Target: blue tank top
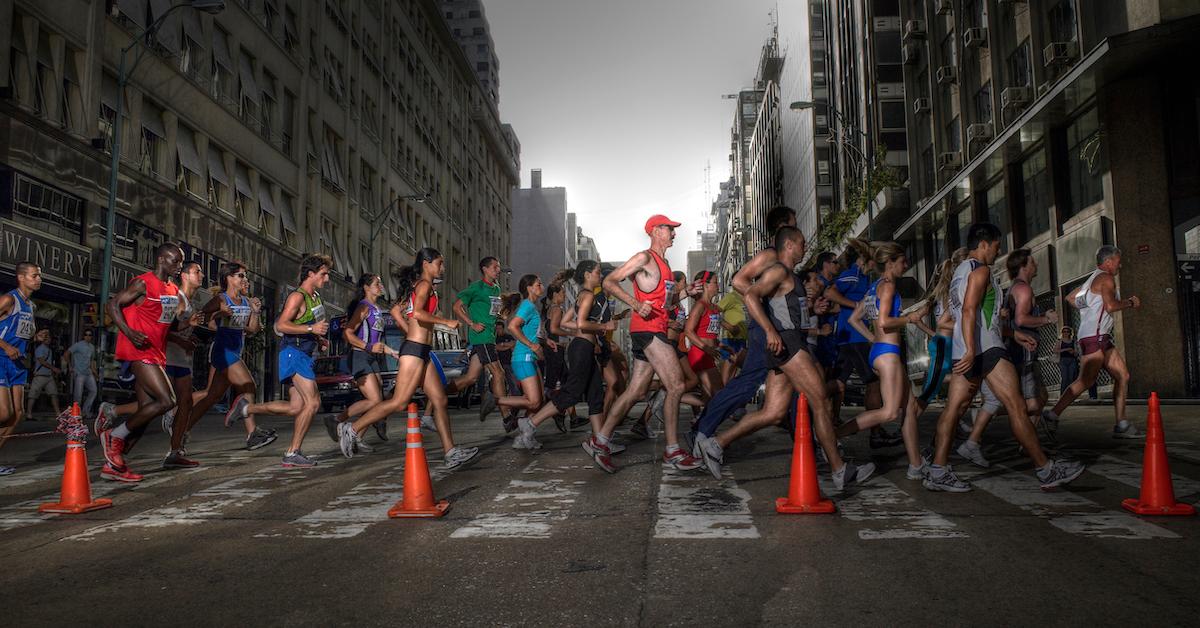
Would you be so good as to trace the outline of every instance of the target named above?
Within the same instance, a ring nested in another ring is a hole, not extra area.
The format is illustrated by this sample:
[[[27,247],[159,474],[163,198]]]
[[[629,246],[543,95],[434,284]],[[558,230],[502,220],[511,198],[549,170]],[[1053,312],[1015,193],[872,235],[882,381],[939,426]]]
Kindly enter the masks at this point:
[[[241,297],[240,302],[236,303],[225,293],[221,293],[221,297],[232,312],[230,316],[218,320],[214,341],[214,345],[223,349],[240,354],[243,348],[245,330],[249,323],[251,312],[249,301],[245,296]]]
[[[872,283],[864,297],[867,302],[864,314],[864,319],[869,322],[873,322],[879,318],[880,314],[883,310],[883,306],[880,302],[877,293],[877,287],[883,279],[879,279]],[[896,317],[900,314],[902,305],[899,293],[894,291],[892,302],[888,311],[889,317]]]
[[[36,324],[34,318],[34,305],[23,297],[16,288],[7,293],[13,296],[14,304],[11,312],[0,323],[0,339],[18,349],[21,353],[25,353],[28,341],[33,337],[36,330]]]
[[[360,305],[366,305],[368,309],[366,317],[363,320],[357,330],[357,337],[365,342],[367,351],[374,344],[380,341],[384,327],[384,321],[381,309],[375,304],[365,300],[360,301]]]

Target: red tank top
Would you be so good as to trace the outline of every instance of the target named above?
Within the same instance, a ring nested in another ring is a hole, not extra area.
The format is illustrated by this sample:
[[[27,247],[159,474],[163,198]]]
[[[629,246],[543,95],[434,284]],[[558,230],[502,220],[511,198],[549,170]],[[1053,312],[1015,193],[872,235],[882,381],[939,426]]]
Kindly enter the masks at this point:
[[[146,349],[139,349],[123,334],[118,334],[115,355],[118,360],[143,362],[160,365],[165,365],[165,349],[167,335],[176,318],[181,303],[178,287],[169,281],[165,282],[161,280],[151,271],[136,277],[144,282],[146,291],[140,303],[134,303],[123,308],[122,313],[129,327],[146,335],[149,345]]]
[[[701,338],[708,339],[713,339],[718,338],[721,330],[720,322],[721,318],[720,311],[712,304],[706,301],[702,301],[701,306],[704,310],[697,324],[696,334]]]
[[[424,310],[429,313],[432,314],[437,311],[438,303],[438,295],[436,291],[431,291],[428,297]],[[409,295],[408,306],[405,313],[408,318],[412,318],[414,311],[414,306],[415,286],[414,289]]]
[[[666,333],[670,316],[668,309],[673,305],[674,297],[673,291],[675,283],[669,265],[654,251],[646,250],[658,266],[660,278],[655,288],[648,292],[642,291],[636,279],[633,280],[633,296],[637,302],[649,301],[653,307],[649,317],[643,318],[635,314],[630,321],[630,332],[643,332]]]

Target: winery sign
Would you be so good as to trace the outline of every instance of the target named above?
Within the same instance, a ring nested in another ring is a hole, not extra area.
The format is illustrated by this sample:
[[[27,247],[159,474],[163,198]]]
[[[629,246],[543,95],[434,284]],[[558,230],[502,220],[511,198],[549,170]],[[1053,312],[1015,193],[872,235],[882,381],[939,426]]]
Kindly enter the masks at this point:
[[[40,266],[44,279],[84,291],[90,291],[89,273],[91,261],[91,249],[36,231],[26,226],[4,219],[0,219],[0,267],[13,272],[17,263],[28,261]]]

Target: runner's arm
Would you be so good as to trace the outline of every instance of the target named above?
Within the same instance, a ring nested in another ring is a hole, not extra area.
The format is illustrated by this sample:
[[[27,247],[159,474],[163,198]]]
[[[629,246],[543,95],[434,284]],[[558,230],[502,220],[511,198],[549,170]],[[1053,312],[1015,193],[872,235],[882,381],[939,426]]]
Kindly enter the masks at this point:
[[[855,307],[852,313],[848,319],[848,324],[865,338],[874,338],[873,332],[867,327],[863,321],[863,317],[865,314],[865,302],[859,302]]]
[[[258,333],[262,329],[261,314],[261,302],[256,298],[251,298],[251,315],[247,325],[246,333],[253,334]],[[256,301],[258,302],[258,309],[253,308]]]
[[[746,297],[752,284],[777,261],[777,257],[773,249],[758,252],[743,266],[736,272],[731,282],[735,291]]]
[[[520,316],[514,314],[509,320],[507,324],[507,329],[510,334],[516,341],[526,346],[531,350],[536,351],[540,344],[534,339],[529,339],[524,333],[522,327],[527,321]]]
[[[122,290],[111,297],[106,305],[107,313],[116,325],[121,333],[125,334],[134,345],[142,349],[146,338],[145,334],[132,330],[125,319],[123,313],[123,308],[141,298],[146,294],[146,287],[143,280],[135,278]]]
[[[305,334],[309,332],[309,325],[303,325],[291,322],[298,317],[303,307],[304,301],[304,297],[298,292],[292,292],[287,298],[275,323],[275,329],[278,333],[287,334]]]
[[[561,307],[553,306],[549,313],[549,322],[548,327],[550,334],[558,336],[568,336],[573,335],[573,331],[567,329],[568,321],[564,319],[564,313]]]
[[[343,339],[352,347],[361,350],[368,350],[366,342],[359,338],[356,332],[363,323],[369,308],[365,305],[361,304],[352,312],[343,329]]]
[[[431,287],[429,283],[424,280],[418,283],[413,292],[412,303],[412,318],[427,325],[442,324],[455,330],[459,324],[459,320],[447,319],[426,311],[425,307],[431,292]],[[462,301],[456,301],[456,306],[460,305]]]
[[[603,279],[602,286],[607,293],[635,310],[640,310],[644,302],[638,301],[621,287],[620,282],[632,276],[636,283],[636,274],[649,262],[648,254],[643,251],[636,254],[621,266],[610,273]]]
[[[1046,315],[1038,316],[1032,316],[1033,302],[1032,288],[1028,284],[1022,283],[1013,287],[1011,291],[1014,300],[1016,312],[1014,318],[1016,325],[1020,327],[1036,328],[1057,322],[1057,316]]]
[[[685,323],[684,330],[684,334],[689,342],[694,346],[702,347],[706,345],[698,335],[697,330],[701,318],[705,317],[707,313],[707,309],[699,301],[690,311]]]
[[[1111,275],[1103,274],[1096,278],[1094,284],[1099,282],[1099,293],[1103,300],[1105,311],[1110,314],[1121,311],[1125,309],[1137,307],[1139,304],[1137,297],[1129,297],[1125,299],[1118,299],[1116,295],[1116,290],[1115,281]]]
[[[8,293],[0,295],[0,321],[10,315],[15,302],[14,297]],[[11,356],[15,353],[19,354],[15,347],[0,339],[0,349]]]
[[[762,329],[769,331],[775,331],[774,325],[770,321],[762,304],[762,299],[773,295],[785,275],[782,267],[772,267],[760,275],[757,281],[751,285],[745,296],[744,302],[751,317],[759,324]]]

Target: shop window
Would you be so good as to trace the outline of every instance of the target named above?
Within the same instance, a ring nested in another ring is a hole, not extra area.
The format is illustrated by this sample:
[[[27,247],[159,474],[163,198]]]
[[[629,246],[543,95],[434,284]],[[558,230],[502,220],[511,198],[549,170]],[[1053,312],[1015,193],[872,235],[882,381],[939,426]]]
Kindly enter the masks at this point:
[[[144,101],[142,111],[142,142],[141,146],[142,152],[141,170],[162,177],[165,171],[166,133],[163,125],[162,110],[148,101]]]
[[[1024,235],[1026,240],[1032,239],[1048,231],[1050,227],[1050,216],[1052,201],[1052,190],[1046,165],[1046,153],[1044,149],[1034,153],[1021,164],[1023,199],[1024,225],[1027,230]]]
[[[228,45],[228,36],[226,32],[214,26],[213,33],[213,53],[211,67],[212,80],[210,86],[210,95],[218,102],[228,107],[236,102],[233,97],[235,86],[233,74],[233,64]]]
[[[1107,165],[1102,145],[1102,134],[1099,126],[1097,110],[1093,107],[1074,121],[1066,130],[1065,138],[1067,147],[1066,156],[1068,176],[1068,202],[1062,216],[1064,221],[1097,203],[1102,202],[1104,197],[1103,178]]]
[[[21,174],[17,173],[14,180],[13,193],[12,218],[17,222],[28,225],[38,230],[71,242],[79,242],[82,234],[83,208],[83,200],[67,194]]]
[[[987,212],[987,221],[999,227],[1002,234],[1000,252],[1001,256],[1012,249],[1012,228],[1009,209],[1006,200],[1003,180],[999,180],[984,193]]]

